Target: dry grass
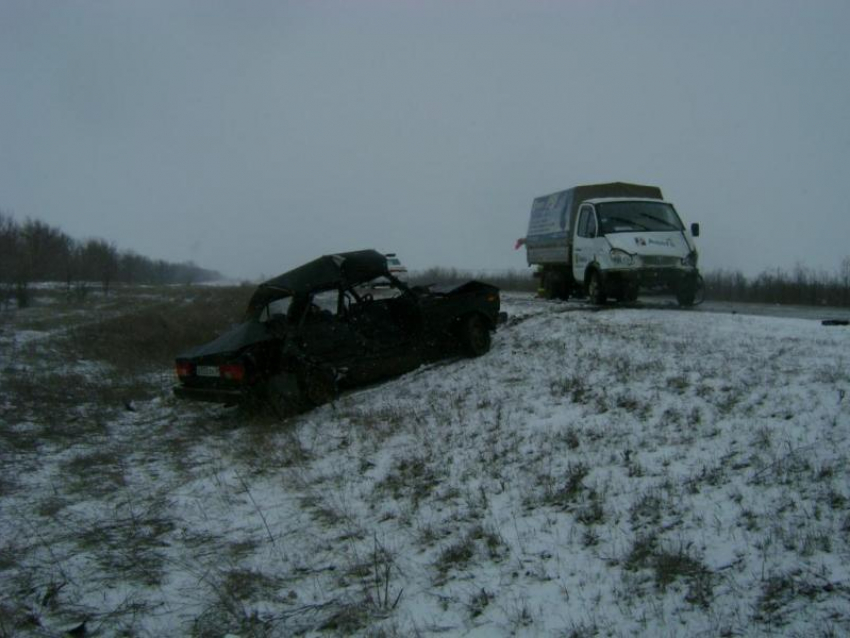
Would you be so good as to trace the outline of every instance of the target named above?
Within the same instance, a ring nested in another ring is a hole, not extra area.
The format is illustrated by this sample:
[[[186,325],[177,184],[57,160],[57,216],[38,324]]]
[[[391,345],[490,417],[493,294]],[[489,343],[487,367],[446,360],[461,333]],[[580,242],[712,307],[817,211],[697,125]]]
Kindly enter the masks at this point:
[[[128,312],[71,329],[63,345],[71,355],[79,359],[103,361],[119,369],[136,371],[142,366],[162,366],[170,364],[177,353],[213,339],[229,327],[241,321],[243,312],[253,288],[247,287],[192,288],[169,292],[171,299],[151,305],[131,306]]]

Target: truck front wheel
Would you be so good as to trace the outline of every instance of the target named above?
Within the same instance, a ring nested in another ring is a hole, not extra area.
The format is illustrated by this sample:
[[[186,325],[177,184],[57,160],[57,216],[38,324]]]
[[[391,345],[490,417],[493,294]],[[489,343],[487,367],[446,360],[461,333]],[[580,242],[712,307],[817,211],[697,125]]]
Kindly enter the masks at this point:
[[[587,287],[589,301],[596,305],[602,305],[606,302],[607,296],[605,292],[599,272],[594,270],[590,274]]]
[[[684,279],[676,292],[676,298],[679,305],[683,307],[692,307],[699,300],[701,303],[704,293],[702,277],[698,275]]]
[[[692,289],[687,289],[678,291],[676,296],[677,302],[680,306],[685,307],[689,307],[694,305],[695,297],[695,291]]]

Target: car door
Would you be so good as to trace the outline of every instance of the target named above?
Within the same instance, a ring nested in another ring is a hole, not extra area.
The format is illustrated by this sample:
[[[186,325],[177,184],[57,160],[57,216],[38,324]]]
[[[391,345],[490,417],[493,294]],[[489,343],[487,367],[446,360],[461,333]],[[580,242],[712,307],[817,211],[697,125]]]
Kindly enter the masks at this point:
[[[304,353],[310,360],[336,368],[348,367],[358,360],[364,353],[364,346],[344,313],[339,312],[339,305],[336,300],[340,293],[336,290],[331,293],[323,293],[310,298],[310,308],[300,323],[296,336]]]
[[[397,298],[373,298],[370,293],[350,303],[347,314],[349,325],[362,347],[362,355],[356,365],[356,374],[365,382],[403,373],[418,366],[421,361],[415,331],[406,325],[404,307],[405,299]]]

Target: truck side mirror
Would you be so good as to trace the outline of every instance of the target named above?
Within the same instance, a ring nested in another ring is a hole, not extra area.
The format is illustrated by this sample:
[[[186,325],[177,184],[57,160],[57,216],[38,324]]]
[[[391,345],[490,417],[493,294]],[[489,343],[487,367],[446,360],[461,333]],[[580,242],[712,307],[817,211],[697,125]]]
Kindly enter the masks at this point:
[[[700,234],[700,227],[699,223],[692,223],[691,226],[691,233],[693,237],[698,237]]]

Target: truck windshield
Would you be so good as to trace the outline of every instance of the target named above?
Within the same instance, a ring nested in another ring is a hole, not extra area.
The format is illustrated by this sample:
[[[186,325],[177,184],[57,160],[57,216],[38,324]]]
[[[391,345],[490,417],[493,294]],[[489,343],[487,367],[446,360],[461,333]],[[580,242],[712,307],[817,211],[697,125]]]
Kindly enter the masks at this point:
[[[602,235],[623,232],[638,232],[679,231],[683,230],[683,226],[674,208],[669,204],[657,202],[629,201],[610,202],[597,205],[597,211]]]

